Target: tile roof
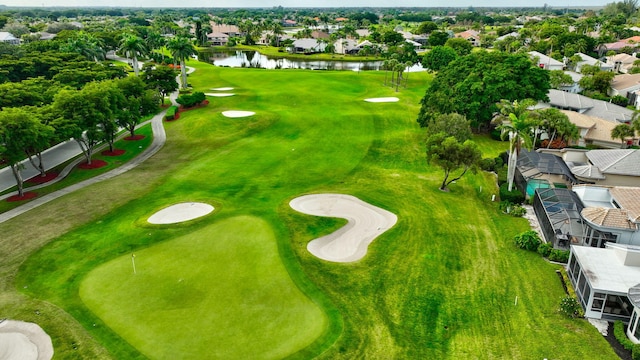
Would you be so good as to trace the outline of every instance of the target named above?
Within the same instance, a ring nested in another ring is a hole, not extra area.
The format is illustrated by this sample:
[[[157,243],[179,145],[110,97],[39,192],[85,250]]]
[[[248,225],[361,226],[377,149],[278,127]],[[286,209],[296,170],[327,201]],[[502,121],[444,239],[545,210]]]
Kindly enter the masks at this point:
[[[629,220],[628,213],[625,209],[609,208],[587,207],[582,210],[581,214],[584,219],[590,222],[600,226],[611,228],[631,230],[637,230],[637,226]]]
[[[587,152],[586,155],[590,162],[601,170],[603,174],[611,174],[631,176],[640,176],[640,150],[628,149],[609,149],[605,150],[592,150]]]
[[[621,90],[628,89],[633,87],[638,88],[640,87],[640,74],[621,74],[615,76],[611,84],[611,87],[616,90]]]
[[[573,111],[567,110],[559,110],[563,113],[568,117],[571,122],[580,128],[584,128],[589,129],[595,126],[596,123],[594,118],[590,116]]]
[[[570,168],[573,174],[578,177],[588,179],[598,180],[602,180],[606,178],[600,171],[596,166],[590,165],[581,165],[575,166]]]
[[[528,53],[532,58],[537,57],[538,59],[538,63],[541,64],[545,64],[555,66],[564,66],[564,63],[550,57],[539,52],[535,51],[529,51]]]
[[[640,187],[622,187],[618,186],[610,189],[609,191],[612,196],[619,206],[626,210],[628,214],[630,220],[636,222],[640,222]]]
[[[550,105],[557,108],[573,110],[591,116],[617,123],[630,121],[634,114],[633,110],[605,101],[592,99],[585,96],[554,89],[550,89],[548,93],[549,101]]]
[[[15,36],[8,32],[0,32],[0,41],[6,41],[17,40],[17,38]]]

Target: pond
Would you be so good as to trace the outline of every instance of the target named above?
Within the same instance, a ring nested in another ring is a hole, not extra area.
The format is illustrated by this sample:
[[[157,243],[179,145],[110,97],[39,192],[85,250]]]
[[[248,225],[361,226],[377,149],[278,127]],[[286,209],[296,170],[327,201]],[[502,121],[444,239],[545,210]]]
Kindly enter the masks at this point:
[[[204,51],[198,53],[198,60],[214,64],[218,66],[262,68],[271,69],[284,69],[288,68],[301,69],[326,70],[349,70],[353,71],[368,70],[380,70],[384,61],[365,61],[359,62],[328,60],[307,60],[279,58],[271,58],[256,51],[236,51]],[[408,69],[408,71],[422,71],[423,69],[419,64]]]

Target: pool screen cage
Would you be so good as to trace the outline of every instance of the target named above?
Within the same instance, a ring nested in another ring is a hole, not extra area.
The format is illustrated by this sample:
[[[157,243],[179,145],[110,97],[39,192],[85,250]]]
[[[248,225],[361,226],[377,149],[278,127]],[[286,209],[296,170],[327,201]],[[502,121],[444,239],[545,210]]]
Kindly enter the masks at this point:
[[[579,182],[575,177],[566,164],[563,159],[552,154],[545,153],[541,153],[534,151],[522,150],[518,156],[517,169],[514,180],[517,187],[521,192],[526,193],[527,184],[530,179],[533,179],[545,174],[561,175],[564,179],[568,180],[571,184],[575,184]]]
[[[535,190],[533,207],[539,222],[541,229],[546,240],[554,245],[555,248],[567,248],[572,244],[576,244],[583,245],[587,232],[587,225],[584,223],[580,214],[584,206],[576,194],[572,190],[561,188],[540,188]]]

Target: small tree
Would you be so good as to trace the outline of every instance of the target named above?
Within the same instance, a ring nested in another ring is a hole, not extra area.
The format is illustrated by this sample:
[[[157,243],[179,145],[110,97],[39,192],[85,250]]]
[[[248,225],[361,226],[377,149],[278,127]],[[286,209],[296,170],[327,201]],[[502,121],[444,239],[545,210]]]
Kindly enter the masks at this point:
[[[623,147],[626,139],[634,136],[635,133],[633,128],[630,125],[626,124],[619,124],[614,127],[611,131],[611,138],[614,139],[620,139],[622,142]]]
[[[447,134],[441,132],[431,136],[427,140],[427,158],[428,162],[433,163],[441,167],[445,171],[445,176],[440,186],[440,190],[444,191],[448,190],[447,186],[451,183],[458,180],[465,175],[468,170],[474,170],[482,158],[482,154],[477,145],[473,142],[468,140],[461,144],[454,136],[447,136]],[[450,179],[451,173],[462,168],[462,172]]]
[[[467,140],[471,139],[472,135],[469,121],[462,115],[455,113],[448,114],[443,114],[437,115],[433,121],[427,125],[427,137],[443,132],[448,136],[454,136],[458,142],[462,143]]]

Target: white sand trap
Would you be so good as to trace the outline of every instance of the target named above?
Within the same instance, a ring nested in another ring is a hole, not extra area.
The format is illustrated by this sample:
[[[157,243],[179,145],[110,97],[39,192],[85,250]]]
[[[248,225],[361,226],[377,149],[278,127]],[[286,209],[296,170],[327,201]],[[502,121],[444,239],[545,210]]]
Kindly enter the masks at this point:
[[[217,97],[228,97],[233,96],[236,94],[232,93],[205,93],[206,96]]]
[[[0,360],[10,360],[14,359],[25,360],[50,360],[54,353],[51,338],[37,324],[19,321],[10,320],[0,321]]]
[[[222,114],[223,116],[231,118],[236,118],[247,117],[255,115],[255,112],[247,111],[239,111],[233,110],[231,111],[223,111]]]
[[[187,221],[210,214],[215,208],[209,204],[193,202],[188,203],[181,203],[170,206],[159,211],[149,217],[147,221],[152,224],[172,224]]]
[[[376,238],[397,223],[397,216],[390,212],[367,203],[353,196],[338,194],[318,194],[304,196],[293,199],[289,204],[293,209],[306,214],[319,216],[344,218],[349,221],[346,225],[338,230],[321,238],[315,239],[308,243],[307,248],[313,255],[324,260],[336,262],[351,262],[358,261],[366,255],[369,244]]]
[[[232,87],[221,87],[219,88],[211,88],[211,90],[218,91],[229,91],[235,89]]]
[[[379,98],[369,98],[364,100],[367,102],[377,103],[388,102],[397,102],[400,100],[396,97],[381,97]]]

